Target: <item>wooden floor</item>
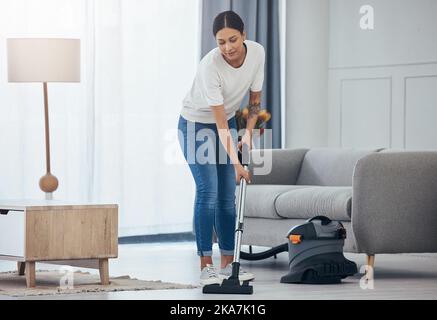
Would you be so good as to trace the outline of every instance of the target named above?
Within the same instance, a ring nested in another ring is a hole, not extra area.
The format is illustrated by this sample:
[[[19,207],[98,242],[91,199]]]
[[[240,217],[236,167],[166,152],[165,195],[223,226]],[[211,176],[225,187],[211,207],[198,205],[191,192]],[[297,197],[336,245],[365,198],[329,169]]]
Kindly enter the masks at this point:
[[[437,299],[437,254],[414,254],[376,255],[374,289],[361,287],[363,273],[345,279],[342,284],[332,285],[303,285],[283,284],[279,282],[281,276],[287,273],[288,253],[281,253],[276,259],[270,258],[266,260],[251,262],[243,261],[242,265],[256,275],[256,279],[253,283],[255,293],[251,296],[203,295],[200,289],[121,292],[73,295],[64,295],[35,297],[31,299],[210,299],[338,299]],[[140,279],[169,281],[178,283],[197,284],[199,275],[199,265],[198,258],[195,254],[195,244],[191,242],[163,243],[124,245],[119,245],[119,259],[110,261],[110,272],[111,276],[129,275]],[[348,258],[356,262],[359,268],[365,263],[365,255],[345,254]],[[0,271],[9,271],[15,268],[16,263],[5,261],[0,261]],[[49,265],[37,264],[37,269],[52,269],[58,267]],[[0,290],[0,299],[11,299],[10,297],[2,296]],[[254,248],[258,251],[264,248]],[[84,269],[96,273],[97,271]],[[216,256],[218,252],[214,248]]]

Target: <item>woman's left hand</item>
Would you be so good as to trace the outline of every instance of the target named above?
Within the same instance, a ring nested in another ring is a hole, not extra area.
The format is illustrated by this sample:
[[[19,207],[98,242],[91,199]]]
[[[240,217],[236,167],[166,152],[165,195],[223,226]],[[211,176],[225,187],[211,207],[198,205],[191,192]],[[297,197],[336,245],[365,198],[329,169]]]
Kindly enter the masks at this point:
[[[249,152],[252,148],[252,139],[251,135],[250,130],[246,130],[241,140],[238,144],[238,148],[241,152],[242,150],[242,144],[245,143],[249,148]]]

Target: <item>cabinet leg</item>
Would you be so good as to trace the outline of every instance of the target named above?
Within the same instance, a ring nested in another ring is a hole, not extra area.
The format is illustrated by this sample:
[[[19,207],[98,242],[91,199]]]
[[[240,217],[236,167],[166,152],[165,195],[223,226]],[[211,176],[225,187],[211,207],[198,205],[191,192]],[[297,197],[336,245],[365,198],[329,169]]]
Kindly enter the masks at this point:
[[[99,259],[99,270],[101,282],[102,285],[109,285],[109,266],[108,259]]]
[[[28,288],[32,288],[35,287],[35,262],[33,261],[29,262],[25,262],[25,269],[26,283]]]
[[[17,262],[18,275],[21,276],[23,276],[25,273],[25,263],[23,262]]]

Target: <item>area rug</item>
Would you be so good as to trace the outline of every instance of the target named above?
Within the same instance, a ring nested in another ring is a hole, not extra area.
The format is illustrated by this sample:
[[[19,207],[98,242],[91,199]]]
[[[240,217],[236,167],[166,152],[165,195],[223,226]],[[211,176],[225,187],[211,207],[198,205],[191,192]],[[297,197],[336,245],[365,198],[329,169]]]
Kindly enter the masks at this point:
[[[77,271],[69,273],[62,273],[56,270],[40,270],[36,272],[36,288],[27,288],[25,276],[19,276],[17,272],[4,272],[0,273],[0,295],[15,297],[38,296],[48,295],[71,294],[124,291],[155,290],[178,289],[193,289],[198,287],[193,285],[156,281],[139,280],[128,276],[114,277],[110,277],[110,285],[106,286],[101,285],[99,275],[86,272]]]

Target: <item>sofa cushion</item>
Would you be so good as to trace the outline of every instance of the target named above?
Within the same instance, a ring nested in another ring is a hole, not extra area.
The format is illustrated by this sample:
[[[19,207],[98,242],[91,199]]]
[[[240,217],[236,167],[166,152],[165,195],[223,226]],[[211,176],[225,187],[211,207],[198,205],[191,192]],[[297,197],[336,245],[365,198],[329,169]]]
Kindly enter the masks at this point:
[[[284,192],[277,197],[275,203],[275,207],[278,215],[284,218],[310,218],[319,215],[323,215],[335,220],[350,221],[351,213],[352,189],[351,187],[330,187],[310,186],[307,188],[296,189]]]
[[[378,150],[339,149],[323,148],[316,148],[308,151],[305,155],[296,185],[338,186],[352,186],[352,181],[353,171],[357,161],[361,158]]]
[[[274,203],[277,197],[283,193],[291,190],[302,189],[309,187],[307,186],[283,185],[248,185],[246,189],[246,195],[244,212],[244,216],[251,217],[263,218],[278,219],[282,219],[276,211]],[[236,201],[238,204],[238,186],[236,189]]]
[[[249,165],[249,169],[251,173],[253,184],[259,184],[286,185],[295,185],[300,171],[303,159],[308,149],[252,149],[251,154],[251,160]]]

